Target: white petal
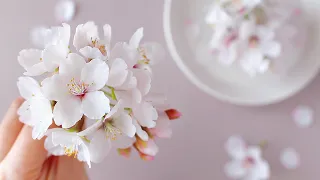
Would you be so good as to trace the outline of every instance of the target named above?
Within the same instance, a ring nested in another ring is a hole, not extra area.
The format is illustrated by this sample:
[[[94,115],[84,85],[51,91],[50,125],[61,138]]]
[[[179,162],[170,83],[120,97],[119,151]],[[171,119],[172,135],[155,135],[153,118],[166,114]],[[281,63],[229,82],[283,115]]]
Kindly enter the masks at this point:
[[[116,139],[112,141],[112,146],[116,148],[124,149],[129,147],[133,147],[132,146],[136,140],[135,136],[131,138],[129,136],[125,135],[118,135]]]
[[[249,146],[247,149],[247,155],[257,160],[261,159],[261,153],[262,155],[261,148],[257,146]]]
[[[110,71],[109,78],[107,84],[109,86],[113,87],[117,87],[123,84],[125,81],[127,77],[128,73],[128,67],[124,60],[122,59],[118,58],[114,60],[110,67]]]
[[[118,102],[111,110],[106,116],[105,119],[107,119],[113,116],[119,116],[122,111],[123,111],[124,106],[124,102],[121,98]]]
[[[134,88],[134,89],[126,91],[116,91],[115,93],[117,98],[122,100],[125,102],[123,102],[125,107],[132,107],[136,105],[136,104],[141,102],[142,98],[142,96],[140,92],[137,88]]]
[[[82,101],[81,108],[83,112],[88,118],[93,119],[101,119],[102,117],[103,116],[110,111],[110,100],[106,97],[102,91],[96,91],[92,92],[86,93]]]
[[[69,46],[71,29],[70,25],[66,24],[67,23],[62,23],[62,28],[61,25],[59,28],[58,26],[59,37],[61,42],[65,45]]]
[[[75,32],[74,39],[73,43],[77,50],[78,50],[84,47],[92,44],[91,40],[96,40],[98,37],[98,29],[94,22],[91,21],[87,22],[88,23],[78,25]]]
[[[151,133],[160,138],[170,138],[172,136],[172,132],[171,125],[170,121],[166,115],[163,115],[158,118],[160,119],[157,119],[156,127],[155,128],[151,128],[150,131]]]
[[[24,101],[22,105],[19,108],[17,112],[17,113],[19,116],[19,120],[23,123],[30,126],[34,126],[36,122],[36,120],[32,118],[31,114],[30,105],[30,100],[25,100],[27,101]]]
[[[158,117],[157,112],[153,106],[149,103],[145,102],[142,102],[142,103],[132,109],[133,110],[133,114],[138,121],[141,126],[149,128],[152,128],[156,126],[156,122],[153,120],[156,120]]]
[[[128,71],[127,77],[126,79],[121,86],[117,87],[116,88],[116,89],[121,90],[127,90],[131,89],[136,88],[137,84],[137,78],[133,76],[133,72],[132,71]]]
[[[90,85],[88,89],[90,91],[98,90],[102,88],[106,85],[108,78],[109,72],[109,68],[107,64],[103,61],[98,59],[93,59],[93,60],[86,64],[82,70],[81,74],[81,78],[82,82],[83,82]]]
[[[251,20],[247,21],[245,21],[241,24],[239,32],[239,37],[243,40],[247,40],[250,36],[254,35],[254,33],[256,29],[255,22]]]
[[[262,48],[261,46],[263,53],[264,51],[265,55],[269,57],[270,58],[278,58],[276,57],[280,56],[282,49],[281,44],[277,42],[273,41],[269,42],[263,43]]]
[[[61,63],[59,69],[59,74],[67,75],[71,77],[76,77],[74,78],[80,77],[81,73],[81,72],[83,68],[86,64],[86,62],[84,58],[78,54],[74,53],[69,53],[67,59],[66,59],[62,62]]]
[[[87,143],[82,143],[79,148],[78,159],[79,161],[83,161],[87,162],[89,168],[91,168],[91,157],[90,159],[91,154],[88,147]]]
[[[50,29],[46,27],[42,26],[37,26],[39,27],[36,27],[31,30],[30,37],[33,44],[37,47],[42,49],[49,45],[51,45],[56,44],[59,39],[59,31],[57,31],[57,28],[52,28]]]
[[[251,168],[251,172],[249,176],[250,178],[251,179],[260,179],[258,180],[263,179],[263,180],[265,179],[269,179],[270,175],[270,169],[269,165],[266,161],[263,161],[259,162],[255,162],[257,163],[253,168],[252,170]]]
[[[24,99],[29,99],[35,96],[42,96],[42,94],[40,86],[38,82],[37,81],[30,77],[19,77],[17,84],[19,91],[21,95]]]
[[[100,120],[90,126],[84,130],[76,134],[78,134],[78,136],[86,136],[91,134],[95,132],[103,126],[103,120]]]
[[[18,61],[19,63],[30,75],[35,76],[43,74],[46,70],[43,65],[42,66],[38,64],[44,64],[42,62],[42,52],[41,50],[33,49],[27,49],[19,52]]]
[[[108,155],[111,149],[111,143],[109,139],[105,137],[107,136],[106,135],[103,129],[99,129],[101,130],[96,131],[91,141],[89,146],[90,156],[91,161],[97,163],[102,162],[104,158]]]
[[[133,124],[135,125],[136,129],[136,134],[144,141],[148,141],[149,137],[146,131],[143,130],[137,121],[138,120],[133,119]]]
[[[45,148],[48,152],[49,153],[56,156],[60,156],[64,155],[64,148],[58,145],[54,145],[52,141],[52,135],[49,135],[46,139],[44,143],[44,146]]]
[[[26,69],[27,72],[24,73],[24,75],[29,76],[36,76],[41,75],[46,72],[47,72],[46,68],[43,62],[41,62],[39,63],[34,65]]]
[[[104,36],[106,44],[105,44],[108,50],[109,49],[110,49],[111,44],[112,30],[110,25],[109,24],[105,24],[103,27],[104,32]]]
[[[50,77],[49,77],[42,81],[42,91],[45,96],[46,97],[50,100],[54,100],[58,101],[59,100],[64,99],[69,96],[71,96],[69,92],[68,91],[67,83],[68,83],[67,79],[63,76],[59,75],[54,75]]]
[[[128,44],[121,42],[119,42],[115,44],[111,51],[110,55],[109,60],[113,61],[115,59],[119,58],[125,60],[126,64],[127,62],[128,67],[132,68],[136,63],[137,61],[137,59],[133,59],[138,56],[137,51],[138,50],[131,47],[130,48]]]
[[[79,52],[85,57],[89,59],[93,59],[97,58],[100,59],[98,58],[103,58],[103,55],[99,49],[95,47],[85,46],[85,47],[80,49]]]
[[[52,72],[59,66],[61,62],[66,60],[67,55],[69,52],[68,46],[60,43],[60,44],[55,45],[51,45],[46,48],[43,52],[43,61],[47,70],[50,72]]]
[[[225,147],[230,156],[231,156],[235,159],[239,159],[237,160],[243,159],[245,155],[246,145],[246,144],[242,137],[238,136],[232,136],[230,137],[229,137],[225,145]]]
[[[113,125],[119,129],[122,130],[120,131],[130,137],[134,137],[135,133],[136,133],[136,129],[134,125],[133,124],[131,116],[130,116],[126,113],[122,112],[118,117],[113,118]]]
[[[300,158],[299,154],[295,149],[291,148],[288,148],[284,149],[281,153],[281,155],[280,160],[283,166],[288,169],[296,169],[300,164]]]
[[[227,163],[225,167],[225,172],[228,177],[238,179],[243,178],[246,174],[247,172],[245,168],[243,168],[243,166],[242,161],[233,161],[228,163]]]
[[[53,112],[55,124],[59,126],[60,125],[62,125],[63,128],[69,128],[76,124],[81,118],[83,114],[81,111],[81,100],[77,98],[69,98],[67,99],[66,99],[58,101],[54,108]]]
[[[133,71],[134,73],[134,75],[137,79],[137,87],[139,91],[140,91],[142,96],[146,95],[150,90],[151,86],[151,75],[149,71],[143,70],[137,70]]]
[[[307,106],[301,105],[297,107],[296,107],[292,114],[293,119],[297,126],[301,128],[307,128],[311,126],[314,122],[314,110]]]
[[[152,42],[148,42],[143,44],[142,44],[141,48],[143,48],[145,52],[147,57],[150,61],[149,64],[152,65],[153,65],[165,59],[164,58],[165,53],[164,48],[158,43]]]
[[[33,129],[32,136],[35,139],[41,139],[45,134],[52,122],[53,115],[50,101],[44,98],[33,98],[31,102],[30,103],[30,107],[33,120],[34,119],[37,121]]]
[[[55,11],[55,17],[58,22],[67,22],[72,20],[75,14],[76,6],[74,1],[70,0],[61,0],[56,4]]]
[[[76,145],[81,145],[79,144],[83,143],[80,137],[77,136],[76,133],[66,131],[66,130],[59,128],[55,129],[54,129],[51,134],[52,134],[52,139],[53,145],[59,145],[65,147]]]
[[[142,41],[143,35],[143,28],[140,28],[136,30],[136,31],[131,38],[129,42],[129,45],[134,48],[137,49],[139,46],[141,39]]]

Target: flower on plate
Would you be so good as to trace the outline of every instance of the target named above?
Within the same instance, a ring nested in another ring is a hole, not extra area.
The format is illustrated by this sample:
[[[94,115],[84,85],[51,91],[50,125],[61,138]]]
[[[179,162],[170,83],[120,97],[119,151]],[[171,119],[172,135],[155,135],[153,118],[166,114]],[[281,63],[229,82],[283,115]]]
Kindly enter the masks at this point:
[[[264,73],[269,69],[270,61],[280,56],[281,50],[281,44],[274,40],[275,35],[274,31],[270,28],[264,26],[256,25],[253,20],[249,20],[242,23],[239,34],[240,39],[244,40],[244,44],[245,50],[240,61],[242,67],[246,71],[253,76],[259,73]]]
[[[109,68],[105,62],[99,59],[95,59],[86,64],[85,60],[80,56],[71,52],[64,63],[62,63],[59,69],[59,74],[54,75],[46,79],[42,82],[43,88],[46,95],[49,99],[57,101],[53,111],[55,123],[58,125],[62,125],[63,128],[69,128],[77,123],[81,118],[84,115],[91,119],[99,119],[110,111],[109,99],[105,96],[104,92],[100,91],[105,85],[108,79]]]
[[[22,122],[33,127],[32,135],[33,139],[41,139],[52,123],[52,119],[53,117],[51,104],[49,100],[44,97],[41,87],[37,81],[30,77],[20,77],[17,84],[21,95],[26,101],[22,104],[18,111],[18,113]]]
[[[226,174],[231,178],[235,179],[256,180],[264,180],[270,178],[270,168],[268,162],[261,158],[262,154],[260,146],[247,146],[243,139],[237,136],[233,136],[228,139],[226,145],[226,149],[229,155],[232,157],[232,161],[226,164],[225,169]]]

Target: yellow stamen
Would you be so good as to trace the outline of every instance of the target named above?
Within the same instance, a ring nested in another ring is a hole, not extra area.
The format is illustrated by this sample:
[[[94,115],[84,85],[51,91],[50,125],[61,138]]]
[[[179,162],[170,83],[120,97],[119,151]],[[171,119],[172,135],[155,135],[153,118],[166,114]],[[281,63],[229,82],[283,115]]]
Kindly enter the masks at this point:
[[[112,140],[116,140],[118,135],[122,135],[122,134],[121,130],[114,126],[109,122],[108,121],[105,125],[105,130],[107,135],[106,136]]]
[[[73,147],[64,147],[64,151],[65,155],[69,156],[69,157],[73,156],[75,159],[77,156],[78,152],[75,146],[71,146]]]

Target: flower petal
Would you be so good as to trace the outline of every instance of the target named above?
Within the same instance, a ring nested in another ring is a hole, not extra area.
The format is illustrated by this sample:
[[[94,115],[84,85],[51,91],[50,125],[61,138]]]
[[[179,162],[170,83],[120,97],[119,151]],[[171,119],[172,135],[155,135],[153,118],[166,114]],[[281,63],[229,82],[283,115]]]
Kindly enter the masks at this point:
[[[150,90],[151,86],[151,75],[149,71],[139,69],[138,71],[138,69],[132,72],[134,72],[134,75],[137,79],[137,87],[140,92],[141,92],[142,96],[146,95]]]
[[[54,12],[55,17],[58,22],[67,22],[72,20],[75,14],[76,6],[74,1],[70,0],[63,0],[58,2],[55,7],[55,14]]]
[[[100,120],[98,121],[84,130],[78,133],[77,132],[78,136],[86,136],[95,132],[102,127],[103,123],[103,122],[104,121]]]
[[[299,154],[295,149],[291,148],[287,148],[283,150],[281,154],[280,160],[283,166],[288,169],[296,169],[300,164],[300,158]]]
[[[245,156],[246,144],[242,137],[238,136],[233,136],[229,137],[225,145],[225,147],[230,156],[234,158],[235,159],[243,159]]]
[[[249,174],[251,180],[252,179],[269,179],[270,177],[270,169],[269,164],[265,161],[259,161],[261,162],[257,162],[257,163],[253,168],[251,171],[250,176]]]
[[[59,69],[59,74],[65,75],[76,78],[79,77],[80,77],[83,67],[85,67],[86,63],[85,59],[81,56],[78,54],[74,53],[70,53],[66,59],[64,60],[66,61],[61,62]]]
[[[129,42],[129,45],[134,48],[137,49],[139,46],[141,39],[142,41],[143,35],[143,29],[142,27],[136,30],[136,31],[131,38]]]
[[[112,145],[113,147],[118,148],[124,149],[125,148],[132,147],[132,146],[136,140],[135,136],[134,138],[133,136],[132,138],[126,135],[118,135],[116,139],[112,141]]]
[[[180,118],[182,115],[178,110],[174,109],[169,109],[165,111],[166,115],[168,116],[169,120],[174,120]]]
[[[247,155],[255,159],[259,159],[257,160],[261,159],[261,153],[262,155],[261,148],[257,146],[250,146],[247,150]]]
[[[143,130],[140,125],[135,118],[134,120],[133,118],[133,124],[135,125],[136,129],[136,133],[138,136],[139,137],[144,141],[148,141],[149,137],[146,131]]]
[[[125,81],[127,77],[128,73],[128,67],[124,60],[119,58],[113,60],[111,65],[110,67],[110,71],[109,78],[107,84],[108,86],[117,87],[123,84]]]
[[[105,24],[103,27],[104,32],[104,36],[107,49],[110,49],[111,44],[112,30],[110,25],[109,24]]]
[[[92,44],[92,40],[96,40],[98,37],[98,29],[94,22],[90,21],[84,24],[81,24],[77,26],[76,31],[74,37],[73,45],[75,46],[77,50],[79,50],[84,47]]]
[[[114,117],[113,120],[113,125],[119,129],[121,130],[121,132],[130,137],[134,137],[135,133],[136,133],[136,129],[132,122],[132,118],[126,113],[122,112],[118,117]]]
[[[45,149],[49,152],[48,153],[56,156],[60,156],[64,155],[64,151],[63,147],[62,147],[58,145],[54,145],[52,141],[52,135],[49,135],[46,139],[44,143],[44,145]]]
[[[262,50],[265,54],[267,56],[270,58],[276,58],[280,56],[282,49],[281,44],[277,42],[273,41],[269,42],[267,42],[262,44]]]
[[[225,172],[228,177],[236,179],[244,178],[244,176],[245,176],[247,172],[245,168],[243,166],[242,161],[235,161],[237,160],[230,162],[226,164],[225,168]]]
[[[102,91],[93,91],[95,92],[90,92],[85,94],[84,99],[83,97],[81,108],[83,112],[88,118],[93,119],[101,119],[106,113],[110,112],[110,100],[106,97]]]
[[[106,135],[103,129],[99,129],[101,130],[96,131],[90,143],[89,147],[90,157],[91,161],[97,163],[102,162],[104,158],[108,155],[111,149],[111,143],[109,139],[105,137],[107,136]]]
[[[156,127],[149,129],[149,132],[153,135],[162,138],[171,138],[172,134],[171,124],[170,121],[166,115],[161,115],[157,120]]]
[[[149,139],[148,141],[137,140],[135,144],[137,149],[142,153],[150,156],[154,156],[158,153],[159,149],[157,145],[156,144],[153,139]]]
[[[42,94],[40,86],[38,82],[37,81],[30,77],[19,77],[17,84],[19,91],[21,95],[24,99],[29,99],[35,96],[42,96]]]
[[[43,61],[47,70],[50,72],[56,71],[54,70],[57,68],[58,68],[61,62],[66,60],[66,58],[69,52],[68,45],[64,45],[63,43],[60,43],[56,45],[51,45],[44,49],[43,54]]]
[[[45,134],[49,127],[52,123],[52,120],[53,116],[52,109],[50,101],[44,98],[33,98],[30,102],[30,106],[32,118],[36,120],[37,121],[33,129],[32,135],[33,139],[41,139]]]
[[[85,47],[80,49],[79,52],[85,57],[89,59],[102,58],[103,58],[103,55],[99,49],[95,47],[85,46]]]
[[[109,72],[109,68],[107,64],[103,61],[99,59],[93,59],[93,60],[86,64],[82,70],[81,74],[81,78],[82,82],[83,82],[90,85],[88,89],[89,91],[93,91],[98,90],[102,88],[106,85],[108,78]]]
[[[120,112],[123,111],[124,106],[124,102],[121,98],[117,103],[105,117],[105,119],[107,119],[113,116],[118,116],[118,114],[120,115],[119,111]]]
[[[62,125],[63,128],[69,128],[76,124],[82,117],[83,113],[81,111],[81,100],[77,98],[73,97],[72,97],[58,101],[54,108],[53,112],[55,124],[59,126],[60,125]]]
[[[25,124],[33,127],[35,125],[36,121],[36,120],[32,118],[31,114],[30,105],[30,100],[27,100],[23,102],[23,103],[19,108],[17,112],[17,113],[19,116],[19,120],[23,123]]]
[[[37,49],[26,49],[19,52],[18,61],[21,66],[26,70],[29,75],[34,76],[40,75],[47,71],[46,70],[42,62],[42,51]],[[38,65],[38,64],[42,64],[43,65]]]
[[[77,157],[79,161],[83,161],[87,163],[89,168],[91,168],[91,154],[88,147],[87,143],[82,143],[79,148],[78,157]]]
[[[162,60],[164,60],[165,53],[164,48],[158,43],[152,42],[149,42],[142,44],[141,48],[144,50],[147,57],[150,62],[147,62],[151,65],[153,65],[161,61]]]
[[[156,120],[158,117],[157,111],[155,109],[150,103],[146,102],[143,102],[136,106],[137,107],[132,108],[133,112],[133,114],[138,121],[141,126],[149,128],[152,128],[156,126],[156,122],[153,120]]]
[[[54,100],[58,101],[62,99],[64,99],[70,95],[68,92],[67,85],[68,81],[67,80],[64,76],[58,75],[54,75],[50,77],[49,77],[42,81],[42,90],[44,95],[50,100]]]

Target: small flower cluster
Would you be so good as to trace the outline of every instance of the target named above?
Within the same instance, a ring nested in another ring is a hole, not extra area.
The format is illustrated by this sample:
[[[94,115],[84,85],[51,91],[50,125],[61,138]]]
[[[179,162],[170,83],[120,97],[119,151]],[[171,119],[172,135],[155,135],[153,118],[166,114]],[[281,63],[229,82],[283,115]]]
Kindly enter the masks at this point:
[[[150,93],[152,77],[151,66],[163,58],[164,51],[158,43],[139,43],[143,37],[143,28],[139,28],[133,35],[129,41],[116,43],[111,49],[111,28],[108,24],[103,26],[103,38],[99,37],[98,28],[94,22],[88,22],[77,26],[73,41],[74,49],[70,48],[70,26],[66,24],[46,29],[39,33],[37,42],[41,42],[41,49],[30,49],[22,50],[18,57],[19,64],[26,70],[23,77],[20,77],[17,84],[21,95],[26,100],[21,106],[18,113],[22,122],[33,127],[32,138],[39,139],[46,135],[45,147],[51,155],[64,155],[73,156],[81,161],[86,161],[90,168],[92,162],[100,162],[108,153],[112,147],[119,148],[120,154],[128,155],[127,151],[132,147],[136,148],[143,159],[152,159],[157,154],[158,149],[154,141],[155,137],[171,137],[170,120],[180,118],[180,113],[174,109],[169,109],[165,103],[166,99],[163,95]],[[37,80],[33,77],[37,76]]]
[[[242,69],[251,76],[255,76],[258,74],[262,74],[269,70],[271,62],[280,56],[282,51],[282,44],[275,39],[275,32],[280,25],[284,23],[287,15],[279,16],[276,17],[274,13],[270,13],[270,7],[264,3],[264,0],[217,0],[212,5],[205,19],[206,23],[213,29],[213,35],[210,41],[209,45],[212,53],[216,59],[223,64],[230,65],[235,62],[239,63]]]

